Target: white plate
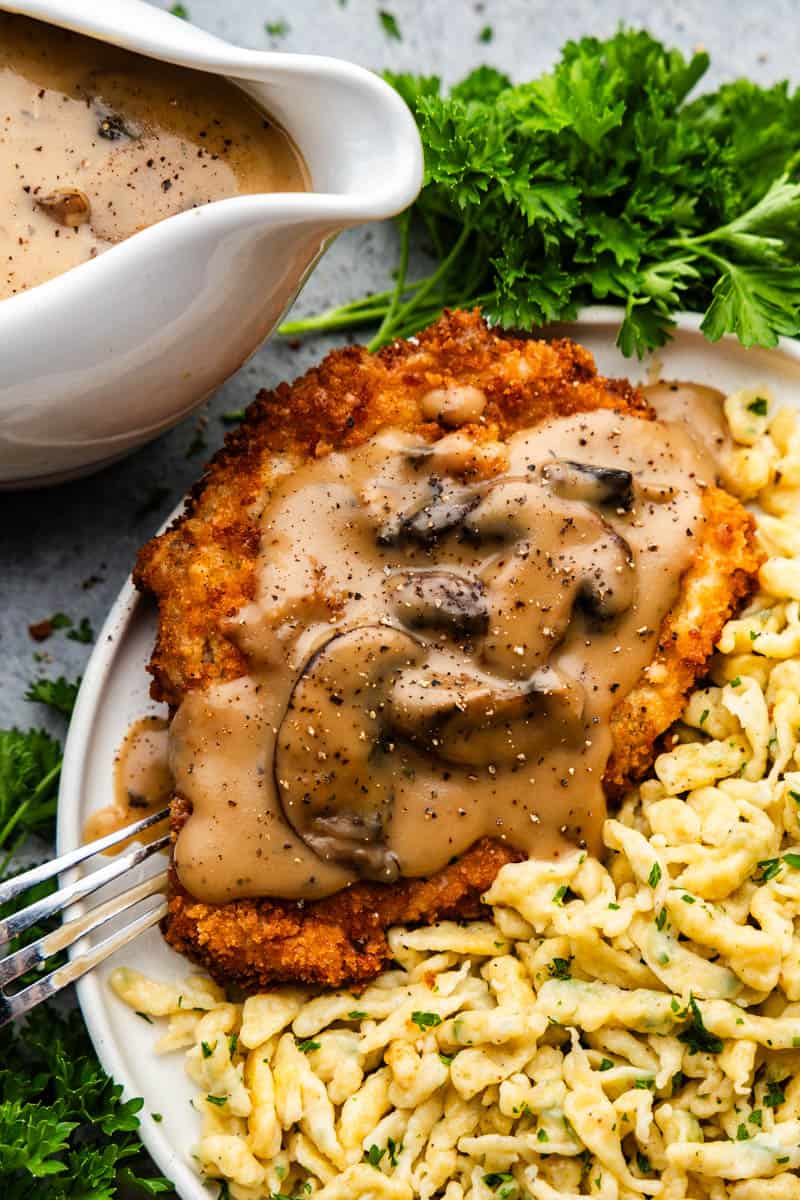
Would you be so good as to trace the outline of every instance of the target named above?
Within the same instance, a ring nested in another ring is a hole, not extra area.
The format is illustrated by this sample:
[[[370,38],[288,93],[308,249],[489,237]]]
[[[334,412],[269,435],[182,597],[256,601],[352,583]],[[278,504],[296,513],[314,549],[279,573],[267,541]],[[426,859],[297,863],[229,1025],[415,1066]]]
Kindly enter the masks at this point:
[[[190,1153],[198,1132],[197,1119],[189,1104],[194,1089],[183,1071],[182,1052],[157,1058],[152,1051],[156,1031],[115,998],[106,984],[110,970],[123,963],[162,980],[179,980],[193,968],[166,946],[157,930],[151,930],[78,984],[79,1001],[92,1039],[104,1067],[124,1088],[127,1096],[143,1096],[142,1139],[161,1170],[172,1179],[182,1200],[205,1200],[219,1189],[203,1187],[193,1168]],[[60,853],[79,845],[86,815],[109,802],[114,754],[134,718],[163,711],[148,698],[149,678],[145,669],[155,636],[155,614],[150,605],[138,599],[129,581],[119,596],[100,635],[86,671],[67,740],[61,780],[57,843]],[[681,316],[673,341],[656,355],[658,371],[664,376],[709,384],[729,391],[745,386],[768,385],[777,400],[800,408],[800,343],[784,341],[776,351],[745,350],[732,337],[712,346],[698,331],[698,317]],[[587,308],[580,321],[549,331],[574,338],[592,350],[602,373],[643,380],[653,363],[625,360],[613,344],[621,317],[615,309]],[[151,1112],[163,1114],[162,1123],[153,1122]]]

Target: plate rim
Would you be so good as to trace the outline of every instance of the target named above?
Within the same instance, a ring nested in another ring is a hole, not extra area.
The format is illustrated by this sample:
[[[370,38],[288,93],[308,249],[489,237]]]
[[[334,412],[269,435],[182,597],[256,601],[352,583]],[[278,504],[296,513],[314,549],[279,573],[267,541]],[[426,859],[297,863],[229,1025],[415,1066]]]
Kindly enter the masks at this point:
[[[86,667],[67,734],[59,788],[56,833],[56,851],[60,854],[80,844],[82,780],[97,709],[102,697],[104,683],[113,668],[118,646],[134,617],[146,601],[136,590],[129,574],[119,592],[102,627]],[[78,1004],[90,1038],[103,1068],[122,1088],[126,1100],[139,1093],[128,1083],[128,1071],[102,1001],[102,981],[96,973],[90,973],[76,984]],[[184,1158],[188,1147],[173,1146],[162,1127],[144,1107],[139,1114],[141,1140],[157,1167],[170,1179],[181,1200],[206,1200],[213,1193]],[[580,327],[618,326],[624,310],[613,306],[591,306],[580,311],[573,320],[558,322],[553,326],[570,326],[580,338]],[[676,314],[673,333],[688,333],[704,340],[700,327],[702,314],[683,312]],[[800,341],[782,337],[773,349],[753,348],[769,356],[776,352],[800,363]],[[183,509],[183,499],[155,533],[160,533],[170,526]],[[670,350],[668,344],[656,350],[655,355]],[[725,340],[736,342],[734,335],[726,335]],[[71,953],[80,952],[80,942]],[[540,331],[546,335],[550,326]]]

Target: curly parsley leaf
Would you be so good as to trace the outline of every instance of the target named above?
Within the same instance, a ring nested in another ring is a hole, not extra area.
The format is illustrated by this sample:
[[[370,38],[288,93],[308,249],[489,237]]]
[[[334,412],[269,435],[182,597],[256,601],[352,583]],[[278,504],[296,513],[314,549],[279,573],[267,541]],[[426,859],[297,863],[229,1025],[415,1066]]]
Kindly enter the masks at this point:
[[[35,1010],[20,1028],[5,1027],[0,1035],[0,1082],[0,1177],[2,1194],[10,1200],[46,1193],[48,1200],[75,1200],[79,1196],[98,1200],[126,1195],[157,1195],[171,1192],[170,1182],[154,1173],[138,1138],[140,1100],[123,1101],[121,1086],[114,1084],[98,1064],[78,1013],[63,1017],[50,1007]]]
[[[741,79],[692,100],[687,99],[710,66],[707,54],[685,57],[641,30],[622,30],[606,41],[588,37],[566,43],[553,70],[519,85],[491,67],[480,67],[447,91],[437,77],[386,74],[417,118],[425,155],[424,187],[411,209],[399,218],[399,266],[393,287],[308,320],[290,322],[281,329],[290,335],[378,323],[371,349],[416,332],[447,307],[481,306],[491,322],[524,330],[574,316],[582,304],[615,302],[625,310],[617,342],[625,355],[642,355],[669,340],[676,310],[688,308],[703,312],[703,332],[712,340],[734,332],[745,345],[773,346],[779,336],[800,333],[800,94],[783,83],[767,89]],[[429,275],[410,281],[405,274],[412,242],[432,252],[435,264]]]
[[[32,681],[24,698],[29,701],[42,703],[65,716],[71,716],[76,700],[81,680],[68,681],[63,675],[54,680],[43,678]]]

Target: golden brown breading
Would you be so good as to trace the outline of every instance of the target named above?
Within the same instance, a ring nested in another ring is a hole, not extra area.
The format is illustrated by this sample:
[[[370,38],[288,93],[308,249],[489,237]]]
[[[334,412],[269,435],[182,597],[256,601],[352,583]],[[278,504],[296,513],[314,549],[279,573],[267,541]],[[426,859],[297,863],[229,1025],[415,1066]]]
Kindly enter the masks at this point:
[[[392,924],[418,922],[428,924],[440,919],[478,917],[483,909],[480,899],[504,864],[524,857],[511,848],[484,838],[457,861],[428,880],[404,880],[393,886],[362,882],[323,901],[307,904],[271,899],[241,900],[224,905],[209,905],[193,899],[181,887],[172,871],[166,936],[171,946],[201,965],[223,985],[233,981],[249,990],[257,990],[280,980],[305,982],[334,987],[346,982],[365,983],[383,969],[391,956],[385,932]],[[174,824],[179,828],[184,816],[178,801]]]
[[[433,439],[444,431],[421,418],[421,398],[428,390],[448,382],[475,384],[489,398],[482,423],[466,430],[477,440],[499,439],[551,416],[608,407],[651,420],[653,414],[640,394],[627,383],[598,376],[590,353],[567,340],[549,343],[517,338],[487,329],[478,313],[450,312],[413,341],[398,343],[372,356],[359,346],[335,352],[295,383],[260,395],[193,491],[185,512],[169,531],[143,548],[133,576],[138,587],[155,595],[159,604],[159,633],[151,664],[153,696],[177,706],[186,691],[243,674],[246,662],[221,627],[254,594],[260,513],[270,486],[269,461],[274,452],[316,456],[361,443],[387,424],[413,429]],[[333,986],[372,978],[390,957],[384,929],[399,921],[427,923],[446,916],[472,917],[480,912],[480,897],[502,864],[520,856],[501,844],[485,840],[430,880],[408,880],[393,886],[359,883],[325,900],[303,904],[266,898],[213,906],[193,900],[173,878],[165,933],[171,944],[223,980],[257,988],[279,979],[300,979]],[[680,714],[684,696],[705,667],[722,626],[749,589],[758,564],[751,518],[737,501],[717,488],[704,492],[704,518],[693,565],[684,577],[680,600],[663,624],[656,658],[612,716],[614,748],[605,779],[608,793],[616,795],[650,766],[657,739]],[[173,805],[176,829],[187,815],[179,797]]]
[[[762,557],[754,542],[755,520],[732,495],[715,487],[706,489],[702,498],[705,523],[691,566],[682,578],[680,599],[663,622],[655,657],[635,688],[616,706],[611,720],[614,748],[603,781],[609,797],[618,796],[630,782],[641,778],[653,762],[656,740],[677,720],[683,710],[687,693],[703,674],[724,624],[751,592]]]

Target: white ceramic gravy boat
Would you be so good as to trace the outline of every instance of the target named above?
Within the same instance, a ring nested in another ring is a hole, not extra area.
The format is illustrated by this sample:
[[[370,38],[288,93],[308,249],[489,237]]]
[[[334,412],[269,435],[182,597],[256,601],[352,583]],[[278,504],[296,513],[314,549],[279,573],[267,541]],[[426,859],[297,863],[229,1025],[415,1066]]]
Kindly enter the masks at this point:
[[[313,189],[307,193],[261,194],[230,198],[173,216],[140,232],[100,256],[30,290],[0,302],[0,489],[56,482],[108,464],[173,425],[237,369],[273,329],[331,238],[346,227],[395,214],[413,201],[422,181],[422,150],[413,117],[394,91],[370,71],[333,58],[243,50],[139,0],[25,0],[0,6],[87,34],[149,56],[230,78],[275,116],[295,141],[309,169]]]

